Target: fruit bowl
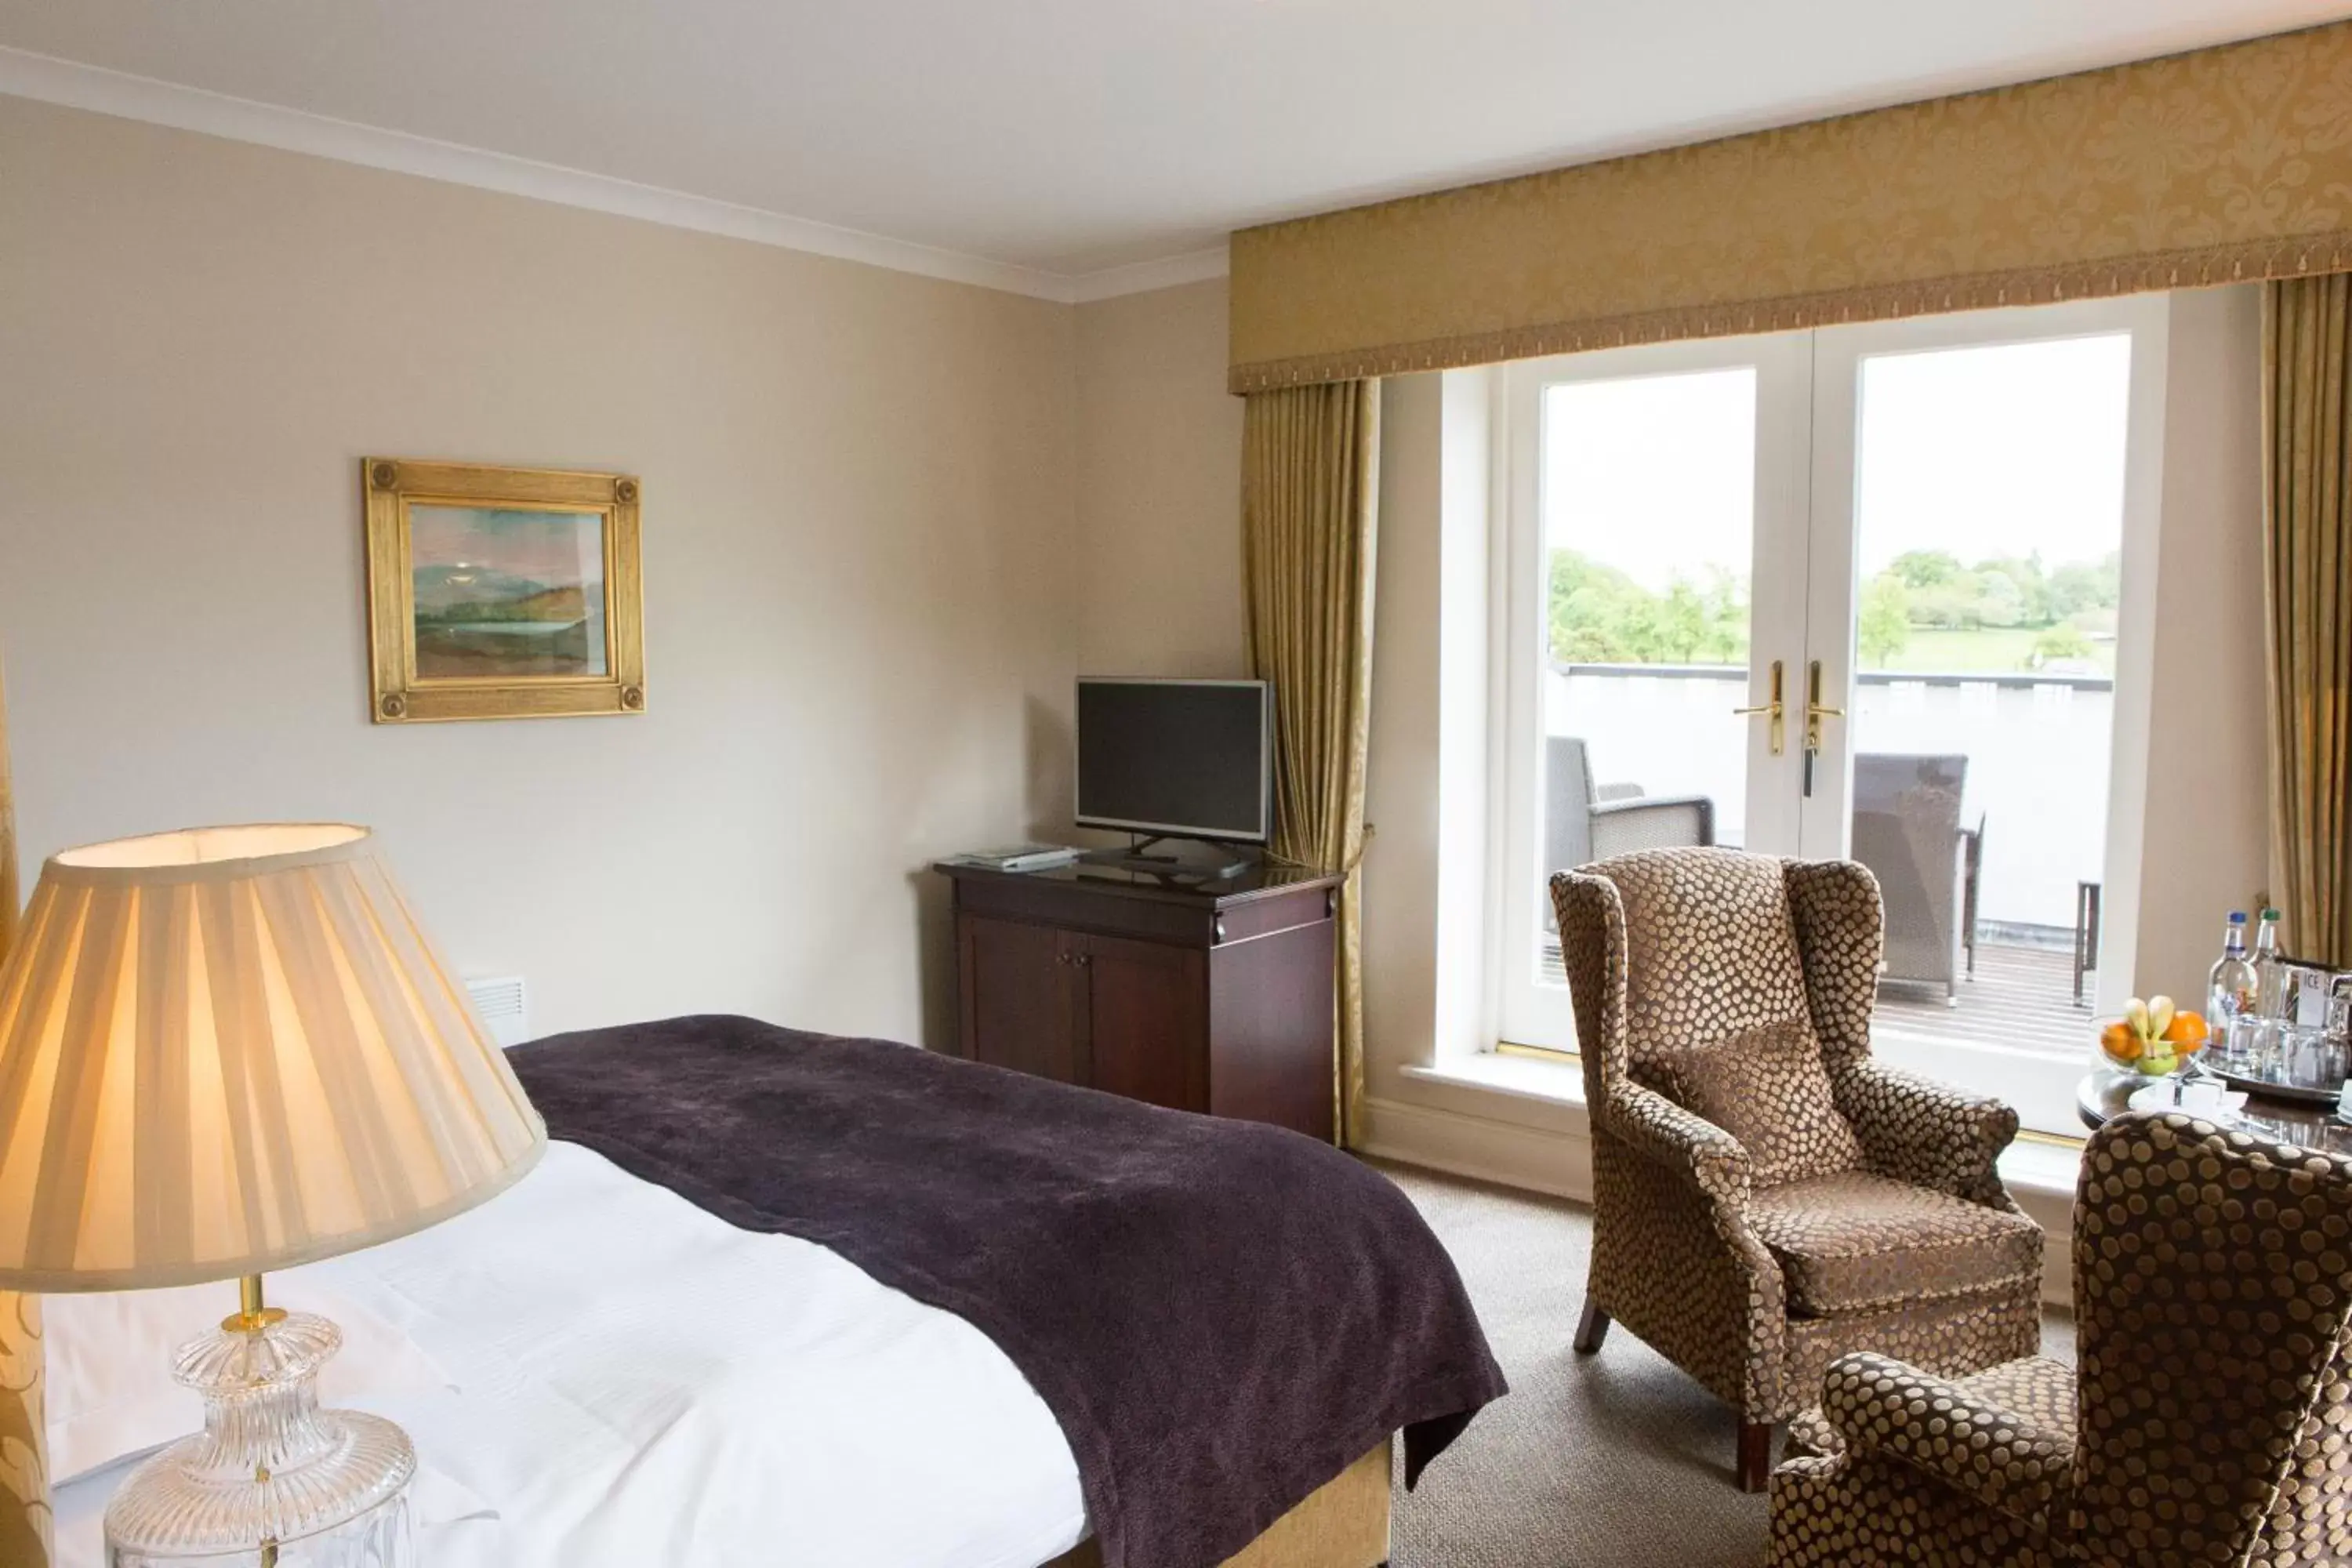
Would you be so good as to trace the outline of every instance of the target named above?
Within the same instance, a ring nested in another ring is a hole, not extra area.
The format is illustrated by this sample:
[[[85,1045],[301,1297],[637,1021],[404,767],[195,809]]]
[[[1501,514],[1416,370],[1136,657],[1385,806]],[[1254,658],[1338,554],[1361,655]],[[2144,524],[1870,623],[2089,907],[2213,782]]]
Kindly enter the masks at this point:
[[[2098,1038],[2102,1054],[2112,1066],[2153,1079],[2174,1074],[2209,1043],[2209,1031],[2203,1017],[2193,1012],[2177,1009],[2168,997],[2158,996],[2145,1002],[2132,998],[2122,1016],[2103,1023]]]

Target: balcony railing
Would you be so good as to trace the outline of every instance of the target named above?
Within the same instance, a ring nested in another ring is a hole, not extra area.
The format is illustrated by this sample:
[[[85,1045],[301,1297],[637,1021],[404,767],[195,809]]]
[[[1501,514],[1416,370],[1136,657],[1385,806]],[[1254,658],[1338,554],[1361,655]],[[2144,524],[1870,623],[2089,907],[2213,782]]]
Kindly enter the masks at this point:
[[[2114,680],[2108,676],[2022,671],[1954,672],[1865,670],[1855,673],[1856,683],[1864,687],[1916,684],[1930,686],[1990,686],[2005,690],[2062,686],[2083,691],[2113,691]],[[1550,670],[1560,676],[1592,675],[1640,676],[1678,679],[1729,680],[1745,684],[1748,667],[1714,664],[1667,664],[1575,662],[1549,659]]]
[[[1963,821],[1987,823],[1980,918],[1998,926],[2057,933],[2072,931],[2077,881],[2103,879],[2114,682],[2110,677],[2021,671],[1954,672],[1866,671],[1859,675],[1847,731],[1858,752],[1966,755],[1969,760]],[[1546,692],[1546,731],[1583,737],[1598,782],[1639,784],[1648,794],[1706,794],[1715,801],[1721,841],[1744,843],[1748,721],[1730,717],[1748,696],[1746,666],[1553,663]]]

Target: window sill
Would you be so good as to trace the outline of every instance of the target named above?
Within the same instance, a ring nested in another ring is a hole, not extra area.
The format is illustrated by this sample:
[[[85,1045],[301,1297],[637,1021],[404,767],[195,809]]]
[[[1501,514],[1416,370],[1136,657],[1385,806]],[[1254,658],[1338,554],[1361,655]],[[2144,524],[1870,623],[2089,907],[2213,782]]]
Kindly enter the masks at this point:
[[[2021,1138],[2001,1153],[1997,1165],[2004,1184],[2014,1193],[2024,1193],[2049,1198],[2063,1198],[2071,1204],[2076,1190],[2082,1155],[2080,1144],[2055,1143]]]
[[[1580,1065],[1573,1060],[1551,1060],[1481,1051],[1471,1055],[1447,1058],[1428,1065],[1407,1065],[1401,1070],[1407,1079],[1443,1084],[1549,1104],[1583,1108],[1586,1102]]]
[[[1526,1101],[1584,1110],[1586,1103],[1581,1067],[1572,1059],[1550,1060],[1515,1055],[1484,1052],[1402,1068],[1406,1079]],[[1999,1170],[2004,1184],[2015,1193],[2049,1200],[2073,1200],[2078,1178],[2082,1148],[2077,1144],[2047,1142],[2035,1139],[2016,1141],[2000,1156]]]

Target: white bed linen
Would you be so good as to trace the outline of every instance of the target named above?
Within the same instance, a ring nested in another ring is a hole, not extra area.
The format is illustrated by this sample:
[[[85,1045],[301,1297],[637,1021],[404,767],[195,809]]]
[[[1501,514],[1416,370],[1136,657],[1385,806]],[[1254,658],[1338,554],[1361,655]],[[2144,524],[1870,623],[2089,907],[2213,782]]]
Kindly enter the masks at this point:
[[[795,1238],[743,1232],[577,1146],[558,1142],[523,1182],[484,1207],[406,1239],[302,1269],[406,1331],[458,1386],[353,1402],[400,1421],[414,1436],[425,1471],[415,1492],[420,1563],[432,1568],[630,1568],[649,1564],[843,1568],[1031,1568],[1075,1546],[1086,1529],[1076,1466],[1053,1415],[995,1344],[962,1320],[885,1287],[830,1250]],[[59,1489],[60,1568],[103,1568],[100,1518],[127,1465]]]

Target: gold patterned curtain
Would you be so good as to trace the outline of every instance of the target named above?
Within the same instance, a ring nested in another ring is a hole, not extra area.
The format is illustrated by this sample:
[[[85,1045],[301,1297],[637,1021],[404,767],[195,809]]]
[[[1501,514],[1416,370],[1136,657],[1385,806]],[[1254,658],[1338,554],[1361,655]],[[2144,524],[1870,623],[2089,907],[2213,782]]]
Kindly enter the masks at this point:
[[[1273,684],[1277,736],[1275,857],[1348,875],[1339,902],[1336,995],[1335,1133],[1344,1147],[1362,1137],[1364,1085],[1359,858],[1362,853],[1376,545],[1380,384],[1360,380],[1252,395],[1244,416],[1243,521],[1247,628],[1253,673]]]
[[[2352,276],[2337,274],[2272,283],[2265,289],[2263,418],[2265,451],[2264,525],[2270,720],[2273,896],[2286,922],[2286,945],[2301,956],[2352,968]]]
[[[1232,237],[1229,387],[1241,393],[1617,346],[2352,269],[2352,23],[2340,22],[2185,54],[1780,128],[1265,225]]]
[[[42,1358],[38,1297],[0,1291],[0,1563],[42,1568],[52,1560],[52,1521],[47,1490],[42,1394]],[[19,911],[12,790],[9,773],[5,686],[0,684],[0,963],[4,963],[14,937]]]

